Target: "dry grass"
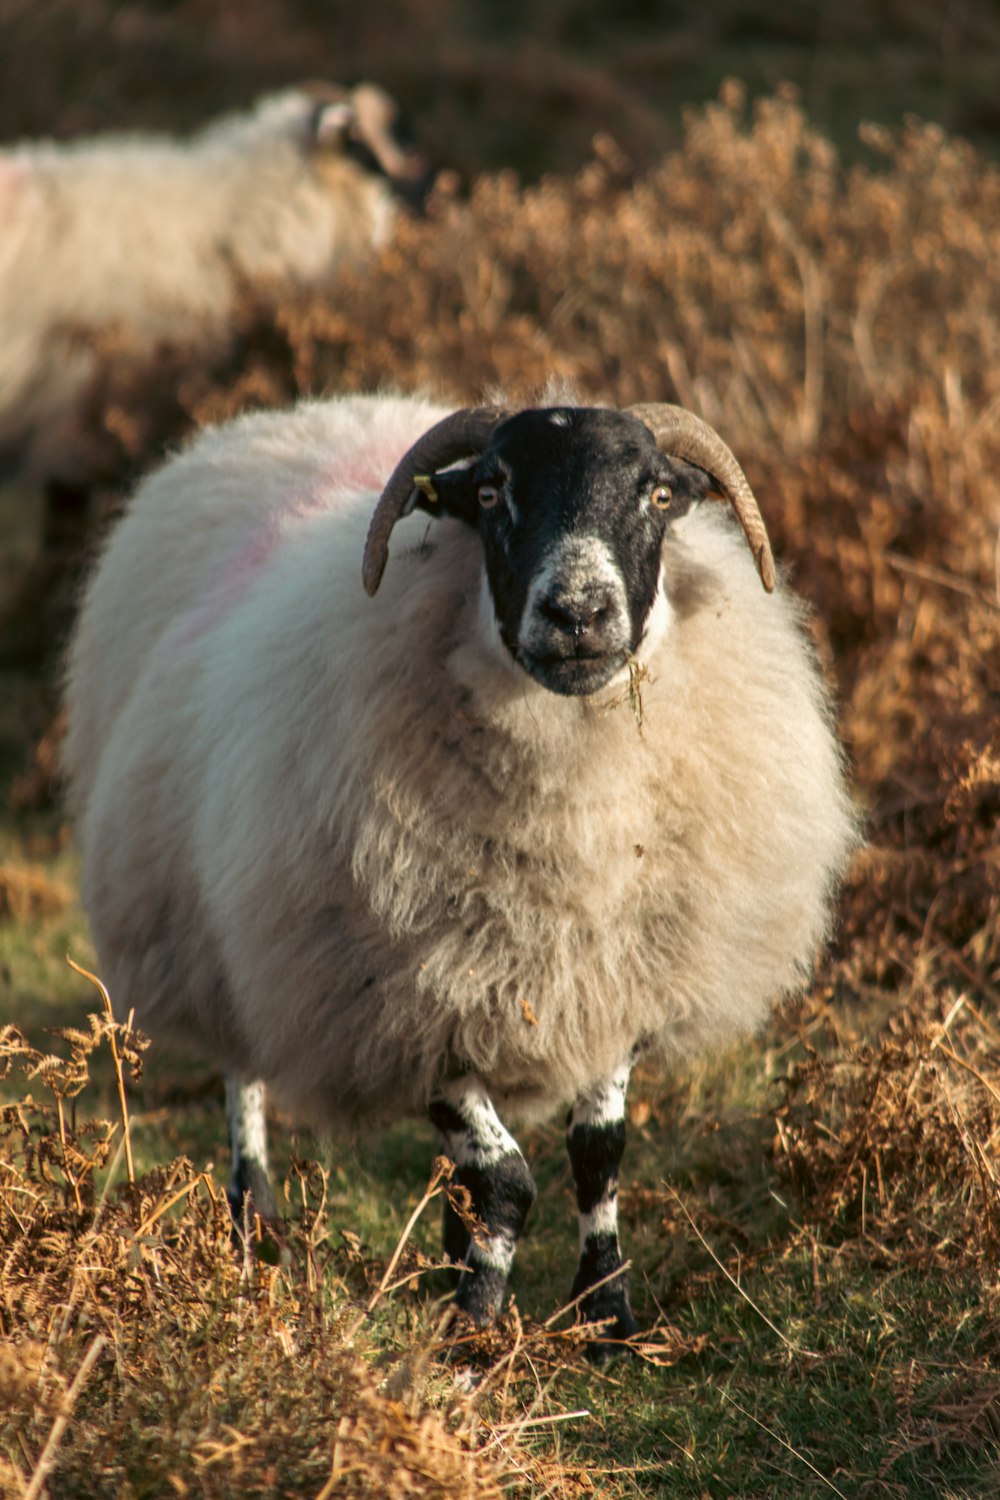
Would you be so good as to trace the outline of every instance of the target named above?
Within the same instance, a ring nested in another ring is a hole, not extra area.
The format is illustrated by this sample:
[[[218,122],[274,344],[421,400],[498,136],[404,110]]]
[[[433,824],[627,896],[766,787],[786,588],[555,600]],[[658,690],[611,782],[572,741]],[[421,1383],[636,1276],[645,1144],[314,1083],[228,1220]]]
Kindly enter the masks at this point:
[[[91,1035],[63,1032],[72,1052],[68,1062],[37,1052],[11,1027],[0,1036],[2,1066],[19,1068],[55,1100],[45,1105],[28,1095],[0,1115],[6,1150],[0,1194],[0,1241],[5,1247],[0,1293],[5,1349],[1,1370],[7,1479],[15,1493],[29,1493],[30,1478],[42,1465],[46,1439],[72,1391],[77,1408],[72,1441],[59,1455],[59,1493],[88,1493],[100,1473],[99,1493],[231,1494],[233,1482],[246,1481],[245,1493],[275,1493],[294,1475],[318,1493],[450,1496],[499,1493],[499,1465],[476,1457],[467,1422],[432,1408],[411,1389],[395,1399],[381,1392],[382,1381],[342,1332],[350,1300],[332,1268],[314,1175],[301,1169],[300,1213],[288,1233],[295,1274],[234,1252],[228,1206],[212,1177],[182,1159],[99,1194],[95,1183],[122,1134],[121,1121],[72,1126],[65,1107],[86,1082],[86,1061],[95,1046],[117,1034],[126,1059],[135,1053],[132,1035],[96,1018]],[[82,1389],[74,1389],[76,1375],[93,1349],[97,1354]]]
[[[0,1083],[19,1071],[29,1091],[0,1108],[0,1245],[0,1487],[15,1496],[181,1494],[217,1496],[309,1492],[318,1496],[500,1497],[504,1492],[590,1494],[590,1483],[524,1442],[540,1429],[590,1414],[561,1410],[546,1391],[557,1373],[577,1363],[588,1332],[573,1325],[571,1305],[540,1326],[523,1322],[514,1307],[501,1326],[482,1334],[454,1324],[449,1309],[413,1295],[433,1265],[407,1241],[418,1216],[448,1188],[453,1165],[442,1158],[386,1265],[362,1255],[355,1235],[332,1236],[326,1203],[330,1175],[316,1163],[295,1161],[286,1188],[292,1209],[283,1229],[280,1263],[267,1263],[268,1245],[235,1245],[228,1205],[210,1166],[200,1171],[185,1157],[137,1175],[128,1154],[129,1118],[124,1088],[120,1118],[77,1123],[74,1103],[87,1086],[94,1051],[109,1046],[117,1075],[137,1082],[145,1041],[107,1015],[90,1017],[89,1030],[59,1028],[56,1051],[39,1052],[14,1026],[0,1029]],[[704,1344],[662,1324],[636,1346],[648,1365],[666,1368]],[[400,1328],[388,1335],[377,1319],[391,1302]]]
[[[75,892],[62,882],[53,880],[44,866],[14,865],[0,865],[0,920],[21,920],[66,909],[75,899]]]

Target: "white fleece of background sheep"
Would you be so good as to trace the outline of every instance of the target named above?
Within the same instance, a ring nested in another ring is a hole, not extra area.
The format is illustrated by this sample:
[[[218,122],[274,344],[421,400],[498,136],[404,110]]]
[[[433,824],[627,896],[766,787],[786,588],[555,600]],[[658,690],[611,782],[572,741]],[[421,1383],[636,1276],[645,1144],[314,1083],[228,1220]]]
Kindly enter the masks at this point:
[[[383,179],[338,154],[311,149],[308,125],[317,105],[309,92],[293,89],[262,100],[248,112],[227,116],[186,140],[142,134],[86,138],[67,143],[29,142],[0,153],[0,449],[23,449],[23,466],[50,473],[75,462],[71,433],[58,426],[72,417],[72,404],[96,370],[93,334],[119,331],[137,353],[151,349],[159,340],[211,343],[228,326],[242,285],[251,284],[264,296],[269,286],[307,285],[330,276],[341,262],[364,259],[386,240],[396,211],[391,191]]]

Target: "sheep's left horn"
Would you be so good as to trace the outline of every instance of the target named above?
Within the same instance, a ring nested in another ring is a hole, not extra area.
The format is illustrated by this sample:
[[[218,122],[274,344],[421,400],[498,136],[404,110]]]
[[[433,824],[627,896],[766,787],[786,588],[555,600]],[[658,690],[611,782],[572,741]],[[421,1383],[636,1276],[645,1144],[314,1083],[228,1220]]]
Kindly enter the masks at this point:
[[[416,497],[415,477],[429,474],[460,459],[477,455],[487,446],[495,429],[511,413],[502,407],[462,408],[443,419],[425,433],[400,460],[384,488],[369,525],[362,566],[364,590],[371,596],[377,591],[387,562],[389,537],[397,521],[411,510]]]
[[[426,176],[426,165],[420,154],[401,140],[399,126],[399,107],[391,96],[376,84],[362,83],[353,88],[351,95],[358,137],[370,149],[386,176],[401,185]]]
[[[719,484],[735,511],[751,549],[765,590],[772,592],[775,586],[775,566],[764,522],[751,488],[737,460],[723,440],[706,422],[685,409],[674,405],[650,403],[631,406],[628,411],[650,429],[661,451],[684,459],[707,471]]]

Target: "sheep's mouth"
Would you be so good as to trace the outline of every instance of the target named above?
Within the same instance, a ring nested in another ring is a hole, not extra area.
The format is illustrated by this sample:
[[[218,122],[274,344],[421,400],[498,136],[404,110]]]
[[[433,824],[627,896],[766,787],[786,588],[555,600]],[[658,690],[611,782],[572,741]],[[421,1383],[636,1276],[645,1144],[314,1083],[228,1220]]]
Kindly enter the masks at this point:
[[[530,653],[522,650],[517,653],[517,660],[529,675],[549,690],[565,696],[587,696],[602,689],[625,664],[626,659],[624,651],[571,655]]]

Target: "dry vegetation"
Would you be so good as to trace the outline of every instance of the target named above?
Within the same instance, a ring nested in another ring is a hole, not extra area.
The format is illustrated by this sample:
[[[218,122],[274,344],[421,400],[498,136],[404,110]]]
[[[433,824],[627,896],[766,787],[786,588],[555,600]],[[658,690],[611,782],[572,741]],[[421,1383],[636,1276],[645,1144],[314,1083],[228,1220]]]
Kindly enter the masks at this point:
[[[468,1410],[436,1411],[405,1390],[395,1398],[386,1391],[327,1300],[339,1284],[313,1179],[300,1175],[302,1212],[290,1230],[295,1275],[234,1251],[228,1205],[211,1177],[180,1158],[105,1196],[95,1186],[116,1142],[127,1143],[127,1129],[102,1121],[74,1128],[68,1106],[87,1081],[87,1060],[95,1045],[118,1038],[125,1061],[136,1062],[135,1038],[94,1017],[90,1032],[63,1030],[70,1060],[34,1051],[13,1027],[0,1032],[0,1068],[19,1067],[33,1086],[54,1100],[45,1106],[28,1096],[4,1112],[0,1126],[6,1156],[0,1201],[0,1240],[6,1248],[0,1290],[0,1311],[8,1336],[0,1354],[0,1405],[4,1410],[0,1490],[37,1496],[48,1482],[53,1493],[230,1495],[252,1470],[256,1493],[298,1493],[411,1495],[413,1474],[422,1476],[421,1495],[466,1496],[473,1478],[484,1497],[500,1496],[500,1462],[475,1456]],[[56,1479],[47,1477],[63,1427],[73,1417],[73,1439],[59,1451]],[[331,1413],[335,1413],[333,1447],[319,1440]]]
[[[706,1454],[709,1438],[661,1441],[653,1478],[532,1439],[564,1409],[580,1359],[575,1341],[514,1315],[499,1332],[461,1347],[485,1380],[471,1396],[433,1358],[440,1314],[409,1246],[388,1280],[416,1279],[377,1300],[392,1326],[356,1316],[384,1280],[385,1263],[328,1232],[320,1168],[297,1164],[284,1263],[235,1256],[216,1179],[182,1160],[107,1186],[107,1159],[124,1150],[124,1123],[74,1125],[72,1105],[92,1049],[118,1035],[105,1020],[65,1037],[72,1061],[52,1063],[9,1028],[0,1064],[27,1077],[1,1116],[0,1453],[13,1494],[566,1495],[658,1494],[666,1472],[673,1494],[985,1495],[995,1493],[1000,1435],[996,1270],[1000,1244],[1000,578],[1000,173],[973,150],[932,125],[867,133],[867,158],[848,168],[791,97],[777,96],[749,111],[733,84],[718,103],[692,113],[681,147],[641,174],[606,140],[583,171],[526,188],[506,174],[480,176],[468,198],[442,191],[427,221],[405,225],[375,272],[335,307],[318,295],[262,316],[249,291],[230,353],[211,370],[172,349],[149,370],[117,354],[94,397],[86,440],[100,444],[109,476],[135,471],[197,424],[304,394],[393,384],[474,399],[498,383],[513,397],[531,397],[554,376],[601,400],[680,399],[717,425],[743,460],[793,582],[815,605],[817,645],[840,691],[845,739],[869,818],[869,842],[842,899],[840,934],[810,993],[750,1057],[761,1077],[748,1105],[720,1082],[641,1080],[632,1111],[639,1136],[650,1121],[660,1157],[622,1196],[627,1220],[660,1226],[659,1260],[646,1266],[647,1370],[664,1365],[689,1405],[717,1390],[745,1417],[735,1449]],[[908,1286],[910,1329],[851,1344],[845,1285],[871,1289]],[[699,1139],[718,1128],[729,1156],[664,1165],[661,1125],[690,1126]],[[47,899],[34,870],[0,869],[0,921]],[[769,1291],[804,1334],[763,1327],[742,1298]],[[744,1167],[789,1205],[769,1218],[739,1179]],[[763,1420],[741,1406],[774,1376]],[[854,1450],[845,1428],[868,1419],[872,1435]],[[795,1429],[792,1408],[807,1387],[814,1405]],[[38,798],[44,774],[22,785],[22,797]]]
[[[569,1467],[524,1447],[524,1435],[561,1420],[543,1396],[556,1371],[580,1358],[581,1334],[566,1311],[533,1328],[512,1311],[502,1331],[483,1334],[455,1328],[446,1302],[422,1320],[407,1295],[435,1266],[407,1241],[417,1218],[449,1188],[453,1164],[440,1158],[391,1258],[384,1265],[362,1254],[356,1234],[331,1231],[327,1199],[330,1174],[316,1163],[293,1160],[285,1187],[290,1207],[280,1249],[267,1237],[252,1250],[234,1238],[229,1207],[210,1167],[200,1171],[185,1157],[139,1174],[134,1170],[127,1093],[140,1079],[146,1039],[112,1020],[106,993],[104,1014],[89,1016],[89,1029],[58,1028],[56,1051],[40,1052],[13,1025],[0,1028],[0,1082],[16,1071],[29,1090],[1,1110],[0,1243],[4,1248],[0,1280],[0,1491],[33,1500],[40,1495],[273,1494],[500,1499],[505,1490],[590,1493]],[[92,1054],[110,1048],[121,1106],[118,1119],[77,1121],[74,1102],[88,1084]],[[662,1325],[636,1346],[640,1359],[666,1368],[701,1345]],[[451,1376],[459,1361],[476,1369],[475,1383]],[[397,1327],[386,1329],[381,1304],[393,1300]],[[526,1401],[522,1383],[530,1370],[536,1399]]]

